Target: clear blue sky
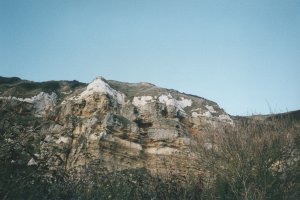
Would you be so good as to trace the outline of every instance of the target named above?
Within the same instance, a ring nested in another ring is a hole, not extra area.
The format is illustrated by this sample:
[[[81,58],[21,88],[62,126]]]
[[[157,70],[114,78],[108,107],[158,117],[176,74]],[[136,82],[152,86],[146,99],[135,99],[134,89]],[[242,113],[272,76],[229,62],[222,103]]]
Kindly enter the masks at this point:
[[[77,80],[89,83],[97,74],[109,79],[130,82],[150,82],[162,87],[177,89],[182,92],[194,94],[215,101],[229,113],[234,115],[261,114],[300,109],[300,0],[105,0],[0,0],[0,76],[16,76],[34,81],[57,80]]]

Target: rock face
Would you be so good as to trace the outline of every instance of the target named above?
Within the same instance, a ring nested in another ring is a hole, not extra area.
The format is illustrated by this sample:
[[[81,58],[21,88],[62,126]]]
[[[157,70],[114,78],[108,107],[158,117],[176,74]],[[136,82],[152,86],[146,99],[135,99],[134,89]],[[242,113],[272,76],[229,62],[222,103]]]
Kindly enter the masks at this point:
[[[104,165],[109,169],[146,168],[154,172],[161,172],[167,167],[185,173],[191,170],[198,170],[196,165],[195,156],[191,148],[193,141],[193,135],[200,134],[203,129],[220,125],[234,126],[234,121],[215,103],[206,99],[172,90],[160,88],[148,83],[123,83],[115,81],[108,81],[101,77],[97,77],[88,85],[76,82],[51,82],[52,88],[42,83],[25,82],[19,79],[3,79],[0,83],[0,100],[2,120],[9,117],[11,113],[22,116],[31,116],[37,118],[37,123],[24,125],[28,130],[35,129],[39,136],[33,153],[35,156],[28,159],[28,165],[45,165],[52,169],[63,169],[69,172],[75,171],[79,172],[98,165]],[[34,85],[33,89],[24,87],[29,84]]]

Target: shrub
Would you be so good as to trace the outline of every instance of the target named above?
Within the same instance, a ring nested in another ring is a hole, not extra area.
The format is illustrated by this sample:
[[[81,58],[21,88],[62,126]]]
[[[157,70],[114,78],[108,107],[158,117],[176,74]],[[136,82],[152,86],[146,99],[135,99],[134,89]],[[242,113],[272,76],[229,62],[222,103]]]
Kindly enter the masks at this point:
[[[299,130],[295,124],[285,120],[271,120],[270,122],[264,123],[249,121],[239,124],[235,127],[223,127],[223,129],[210,130],[208,135],[207,133],[197,137],[198,144],[196,147],[199,157],[199,163],[206,172],[204,192],[204,197],[208,199],[243,199],[247,200],[254,199],[295,199],[299,198],[300,184],[299,185],[300,175],[300,160],[299,153],[300,151],[298,142],[300,137]]]

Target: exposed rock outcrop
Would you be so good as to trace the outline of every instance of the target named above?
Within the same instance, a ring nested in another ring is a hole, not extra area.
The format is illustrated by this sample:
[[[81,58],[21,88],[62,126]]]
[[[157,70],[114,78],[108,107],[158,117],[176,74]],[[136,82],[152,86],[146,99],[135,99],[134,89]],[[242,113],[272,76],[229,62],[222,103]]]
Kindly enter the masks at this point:
[[[133,84],[114,81],[108,81],[101,77],[97,77],[89,85],[79,84],[73,85],[67,82],[61,82],[50,92],[40,90],[38,85],[34,90],[28,89],[28,93],[36,93],[30,98],[27,93],[22,98],[22,92],[18,92],[17,98],[13,91],[24,91],[19,88],[25,83],[20,80],[10,85],[7,83],[3,86],[5,91],[1,91],[0,103],[3,119],[9,116],[7,112],[14,112],[18,115],[32,116],[38,118],[43,118],[39,124],[26,124],[27,128],[39,127],[39,142],[35,148],[35,158],[28,161],[28,165],[45,165],[52,169],[63,169],[69,172],[80,171],[95,165],[105,165],[108,169],[146,168],[154,172],[163,171],[166,166],[180,172],[197,171],[195,156],[191,148],[192,135],[199,134],[204,128],[225,124],[229,126],[234,126],[234,120],[215,103],[200,97],[189,95],[172,90],[160,88],[151,84],[141,83]],[[10,111],[6,112],[9,106]]]

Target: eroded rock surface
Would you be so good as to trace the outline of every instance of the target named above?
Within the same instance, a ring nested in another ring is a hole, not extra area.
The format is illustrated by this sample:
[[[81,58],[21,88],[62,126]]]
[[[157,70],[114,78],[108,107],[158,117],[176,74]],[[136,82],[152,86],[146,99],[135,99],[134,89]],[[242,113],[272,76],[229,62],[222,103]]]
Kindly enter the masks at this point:
[[[63,169],[69,172],[76,171],[81,171],[91,166],[104,165],[109,169],[146,168],[152,171],[164,171],[165,166],[184,173],[190,170],[197,170],[196,160],[191,148],[193,140],[192,135],[199,134],[203,129],[224,124],[234,127],[234,121],[214,102],[195,96],[185,94],[177,91],[160,88],[148,83],[141,83],[133,84],[114,81],[108,81],[101,77],[97,77],[89,85],[79,84],[73,85],[67,82],[60,82],[53,91],[30,90],[30,93],[37,92],[30,97],[22,96],[22,92],[18,92],[17,98],[13,91],[23,91],[20,85],[25,82],[8,85],[4,85],[5,90],[1,91],[0,96],[1,113],[7,118],[11,112],[21,116],[33,116],[40,120],[35,124],[26,124],[27,128],[35,128],[39,135],[38,142],[35,147],[35,157],[28,160],[28,165],[45,165],[52,169]]]

